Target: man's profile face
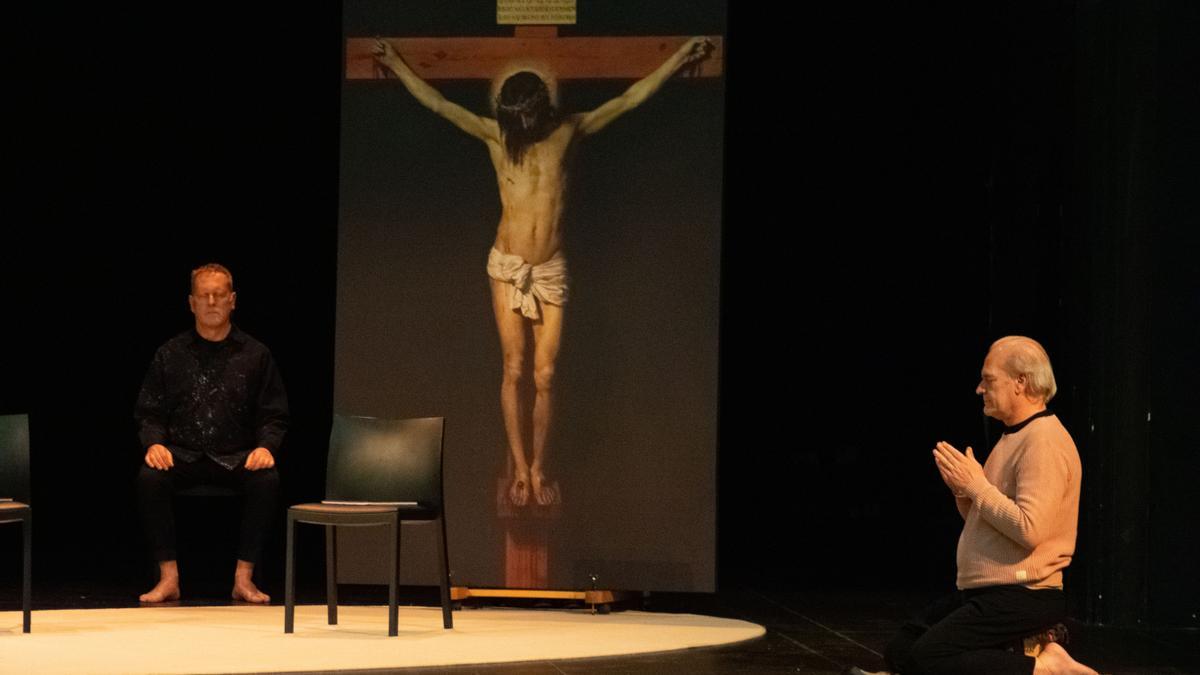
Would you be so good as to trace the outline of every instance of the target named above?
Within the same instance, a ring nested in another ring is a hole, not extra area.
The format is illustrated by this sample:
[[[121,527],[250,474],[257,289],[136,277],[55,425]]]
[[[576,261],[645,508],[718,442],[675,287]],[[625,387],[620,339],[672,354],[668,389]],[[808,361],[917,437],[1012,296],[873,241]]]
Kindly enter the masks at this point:
[[[985,359],[981,372],[981,379],[975,391],[983,397],[983,410],[984,414],[1002,421],[1008,418],[1015,409],[1019,394],[1020,385],[1002,366],[1003,360],[1002,355],[995,350],[991,350]]]
[[[196,276],[189,299],[189,306],[196,319],[197,325],[210,329],[220,329],[229,325],[231,313],[236,303],[236,295],[233,291],[230,278],[220,272],[205,272]]]

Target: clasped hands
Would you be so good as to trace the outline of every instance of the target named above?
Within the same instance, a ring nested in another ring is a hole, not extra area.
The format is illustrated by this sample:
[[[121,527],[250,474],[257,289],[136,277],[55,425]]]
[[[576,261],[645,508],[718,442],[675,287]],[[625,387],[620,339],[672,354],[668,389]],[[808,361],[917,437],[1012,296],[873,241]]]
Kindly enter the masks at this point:
[[[962,498],[966,497],[965,491],[967,487],[984,476],[983,467],[975,458],[971,447],[967,447],[966,452],[962,453],[948,443],[942,441],[937,443],[933,451],[934,461],[943,481],[956,497]]]

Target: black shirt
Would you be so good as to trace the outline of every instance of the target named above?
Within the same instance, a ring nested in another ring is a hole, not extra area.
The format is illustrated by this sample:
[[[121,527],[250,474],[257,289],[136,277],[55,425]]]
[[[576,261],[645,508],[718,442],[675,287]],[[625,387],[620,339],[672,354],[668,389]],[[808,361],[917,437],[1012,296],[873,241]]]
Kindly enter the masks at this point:
[[[279,372],[269,351],[263,344],[233,326],[225,339],[215,342],[204,339],[193,329],[177,335],[158,349],[145,376],[135,410],[143,450],[156,443],[165,445],[177,461],[191,463],[206,455],[229,470],[243,465],[249,453],[258,446],[276,453],[284,437],[289,420],[286,394]]]

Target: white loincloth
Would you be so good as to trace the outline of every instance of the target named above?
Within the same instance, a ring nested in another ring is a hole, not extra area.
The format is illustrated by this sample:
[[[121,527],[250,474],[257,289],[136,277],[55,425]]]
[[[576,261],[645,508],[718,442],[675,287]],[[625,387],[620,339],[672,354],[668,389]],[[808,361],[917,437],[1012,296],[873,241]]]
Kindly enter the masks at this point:
[[[512,288],[508,304],[512,310],[519,310],[526,317],[533,320],[540,319],[539,302],[562,306],[567,301],[569,281],[565,256],[559,250],[548,260],[536,265],[531,265],[518,255],[502,253],[493,246],[488,256],[487,271],[489,277],[510,284]]]

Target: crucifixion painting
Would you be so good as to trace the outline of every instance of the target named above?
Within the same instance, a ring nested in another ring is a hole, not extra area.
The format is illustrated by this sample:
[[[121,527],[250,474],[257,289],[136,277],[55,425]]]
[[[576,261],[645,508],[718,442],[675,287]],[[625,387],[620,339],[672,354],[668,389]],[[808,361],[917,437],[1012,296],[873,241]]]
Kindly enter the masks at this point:
[[[720,37],[636,37],[558,38],[553,27],[518,27],[514,38],[350,38],[347,42],[347,75],[348,79],[396,78],[419,103],[485,145],[495,173],[502,212],[486,265],[503,362],[500,402],[510,463],[504,499],[512,506],[551,506],[562,502],[560,486],[548,476],[549,439],[554,415],[554,380],[570,287],[562,217],[568,194],[570,159],[585,139],[645,102],[676,74],[711,77],[720,74]],[[567,113],[559,109],[557,91],[559,81],[592,78],[637,80],[620,95],[587,112]],[[486,79],[492,82],[491,116],[480,115],[444,97],[429,81],[440,79]],[[522,393],[531,383],[533,388],[532,405]]]

